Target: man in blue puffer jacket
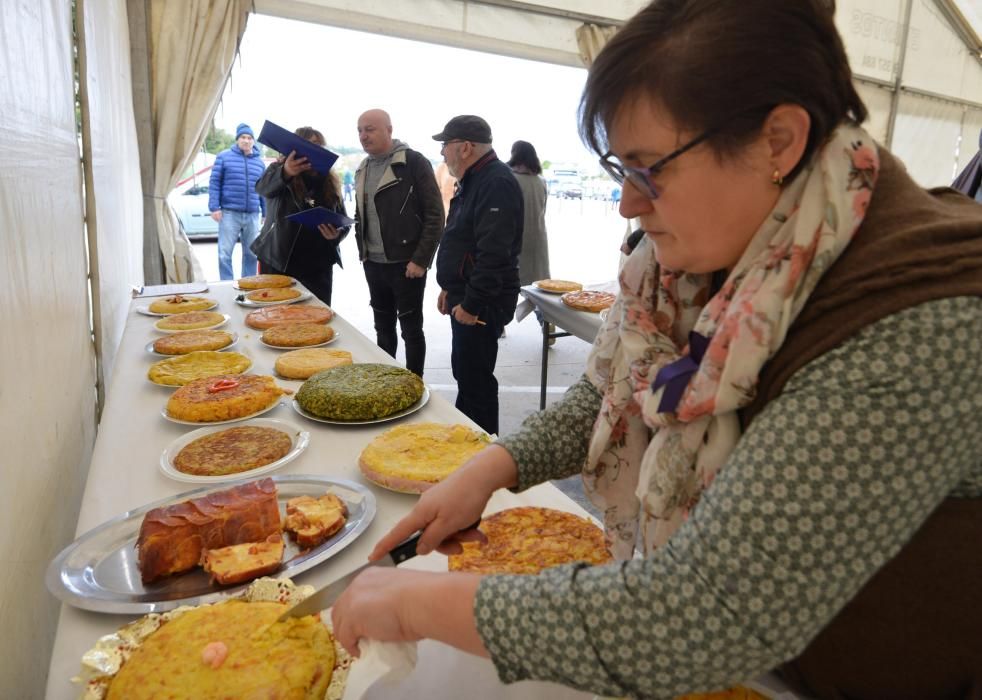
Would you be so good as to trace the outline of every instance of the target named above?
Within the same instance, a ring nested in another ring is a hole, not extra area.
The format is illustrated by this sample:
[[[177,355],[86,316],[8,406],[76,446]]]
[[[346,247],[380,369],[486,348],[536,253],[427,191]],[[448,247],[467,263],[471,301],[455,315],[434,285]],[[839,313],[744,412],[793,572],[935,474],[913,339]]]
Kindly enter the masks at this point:
[[[212,169],[209,188],[209,208],[212,218],[219,223],[218,250],[220,279],[226,280],[234,279],[231,258],[236,242],[241,239],[242,247],[241,277],[255,275],[257,271],[257,259],[249,247],[258,235],[260,214],[265,217],[265,200],[255,192],[255,186],[265,170],[265,166],[257,148],[254,144],[254,133],[246,123],[240,123],[236,130],[236,143],[218,155]]]

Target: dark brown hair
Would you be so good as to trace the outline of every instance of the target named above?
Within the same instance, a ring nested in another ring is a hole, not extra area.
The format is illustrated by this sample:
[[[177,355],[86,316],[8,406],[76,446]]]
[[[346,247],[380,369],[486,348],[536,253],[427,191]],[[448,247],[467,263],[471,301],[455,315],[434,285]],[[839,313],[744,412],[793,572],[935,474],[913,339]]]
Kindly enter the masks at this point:
[[[324,179],[323,198],[330,206],[335,206],[340,200],[340,181],[336,173],[332,169]],[[298,136],[326,148],[326,140],[321,132],[309,126],[298,127],[294,133]],[[305,185],[302,177],[295,177],[290,184],[297,197],[303,197]]]
[[[528,168],[531,173],[537,175],[542,174],[542,167],[536,151],[533,145],[527,141],[519,140],[512,145],[510,159],[507,164],[513,167],[517,165],[523,165]]]
[[[665,107],[680,127],[697,132],[715,129],[708,142],[718,157],[732,156],[756,136],[772,108],[785,102],[802,106],[812,119],[805,153],[786,179],[793,178],[843,119],[862,124],[868,111],[855,90],[843,43],[834,25],[831,0],[655,0],[633,17],[605,46],[590,69],[580,105],[580,133],[585,143],[600,155],[608,151],[608,130],[621,106],[640,95],[649,95]]]

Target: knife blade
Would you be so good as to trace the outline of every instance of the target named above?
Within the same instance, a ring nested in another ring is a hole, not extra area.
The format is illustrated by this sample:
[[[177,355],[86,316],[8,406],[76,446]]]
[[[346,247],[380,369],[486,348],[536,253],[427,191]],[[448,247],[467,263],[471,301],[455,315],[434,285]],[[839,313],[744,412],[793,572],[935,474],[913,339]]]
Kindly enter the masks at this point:
[[[397,545],[386,555],[378,560],[364,564],[317,591],[307,598],[282,613],[277,621],[281,621],[291,617],[301,617],[317,613],[333,605],[340,595],[361,572],[368,568],[378,566],[396,566],[416,556],[416,550],[422,531],[419,531],[401,543]],[[480,520],[459,531],[463,532],[473,529],[477,529],[480,524]]]

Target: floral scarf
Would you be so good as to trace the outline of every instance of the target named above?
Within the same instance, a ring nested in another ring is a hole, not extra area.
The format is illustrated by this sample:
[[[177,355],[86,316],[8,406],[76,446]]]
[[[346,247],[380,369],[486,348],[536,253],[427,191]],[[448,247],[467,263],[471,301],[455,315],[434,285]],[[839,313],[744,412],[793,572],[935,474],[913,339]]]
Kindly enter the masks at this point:
[[[848,245],[864,217],[880,166],[873,139],[861,127],[842,125],[805,169],[784,188],[776,205],[718,291],[711,298],[710,277],[660,269],[651,243],[646,236],[620,269],[620,293],[596,339],[586,374],[603,396],[582,476],[591,500],[603,510],[608,545],[617,559],[631,558],[639,530],[645,553],[653,551],[671,537],[726,461],[741,436],[737,411],[752,399],[761,368],[781,346],[790,327],[820,279]],[[674,373],[675,381],[662,381]]]

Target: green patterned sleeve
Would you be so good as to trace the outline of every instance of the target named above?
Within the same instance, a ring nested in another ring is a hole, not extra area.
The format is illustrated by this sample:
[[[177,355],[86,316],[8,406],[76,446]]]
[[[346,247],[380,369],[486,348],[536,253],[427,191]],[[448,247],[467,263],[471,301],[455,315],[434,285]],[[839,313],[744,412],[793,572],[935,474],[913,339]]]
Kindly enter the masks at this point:
[[[518,431],[498,440],[498,444],[505,447],[519,466],[519,481],[515,491],[521,491],[549,480],[563,478],[579,472],[586,458],[590,435],[601,405],[601,395],[584,375],[578,382],[568,389],[563,398],[545,409],[529,416]]]
[[[483,578],[474,604],[478,629],[503,681],[548,680],[606,695],[658,698],[725,687],[753,678],[796,656],[883,564],[893,557],[946,495],[982,497],[982,431],[978,430],[982,391],[982,300],[961,298],[931,302],[888,317],[801,369],[749,427],[723,469],[675,536],[652,556],[600,567],[568,564],[534,576],[490,576]]]

